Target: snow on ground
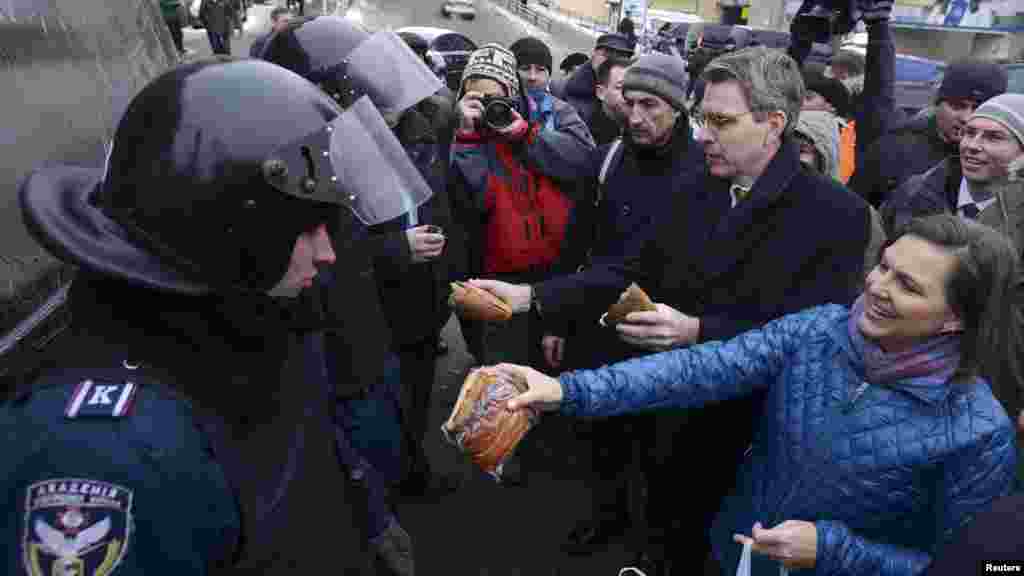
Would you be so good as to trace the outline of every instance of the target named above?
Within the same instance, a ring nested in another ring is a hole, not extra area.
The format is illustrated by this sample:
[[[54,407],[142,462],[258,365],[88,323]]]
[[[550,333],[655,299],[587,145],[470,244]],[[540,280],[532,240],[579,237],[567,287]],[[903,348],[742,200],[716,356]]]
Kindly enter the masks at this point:
[[[560,22],[573,27],[582,32],[590,36],[595,38],[606,32],[595,30],[583,25],[578,21],[560,12],[546,8],[537,4],[531,4],[530,8],[535,11],[550,18],[555,21]]]
[[[520,26],[526,35],[546,39],[550,41],[552,38],[550,33],[541,29],[505,8],[495,2],[490,3],[495,11],[499,13],[512,22]]]

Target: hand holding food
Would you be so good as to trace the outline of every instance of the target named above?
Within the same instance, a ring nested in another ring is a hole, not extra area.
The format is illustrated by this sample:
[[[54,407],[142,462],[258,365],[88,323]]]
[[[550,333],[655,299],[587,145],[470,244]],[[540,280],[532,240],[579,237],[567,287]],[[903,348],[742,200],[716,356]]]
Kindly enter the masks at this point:
[[[649,297],[637,284],[633,283],[627,289],[620,297],[620,299],[610,307],[604,316],[602,316],[601,323],[606,326],[613,327],[624,320],[627,315],[632,312],[647,311],[656,311],[657,307]]]
[[[515,371],[501,371],[486,368],[475,370],[466,378],[450,418],[442,426],[442,432],[447,440],[469,456],[476,465],[500,481],[503,464],[538,418],[538,412],[530,408],[511,411],[507,405],[508,401],[527,391],[528,387],[525,377]]]
[[[451,282],[452,293],[449,299],[449,303],[459,317],[470,320],[485,321],[508,321],[512,316],[513,310],[508,304],[490,292],[463,282]]]

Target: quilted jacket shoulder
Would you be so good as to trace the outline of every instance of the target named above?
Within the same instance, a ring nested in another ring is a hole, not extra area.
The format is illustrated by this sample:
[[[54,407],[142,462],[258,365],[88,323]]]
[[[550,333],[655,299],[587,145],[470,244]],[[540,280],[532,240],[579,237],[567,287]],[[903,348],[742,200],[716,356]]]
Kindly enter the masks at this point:
[[[693,408],[741,397],[760,389],[769,390],[754,445],[711,530],[714,554],[725,569],[738,565],[740,546],[731,541],[734,533],[749,533],[755,521],[772,527],[786,520],[815,521],[818,531],[816,574],[857,575],[912,575],[924,572],[933,554],[957,528],[1012,488],[1016,464],[1015,430],[985,381],[937,387],[913,378],[885,386],[866,384],[858,355],[853,353],[847,333],[848,309],[830,304],[787,316],[729,340],[661,353],[594,370],[563,374],[564,412],[580,415],[609,415],[663,407]],[[755,554],[752,574],[778,574],[778,564]]]

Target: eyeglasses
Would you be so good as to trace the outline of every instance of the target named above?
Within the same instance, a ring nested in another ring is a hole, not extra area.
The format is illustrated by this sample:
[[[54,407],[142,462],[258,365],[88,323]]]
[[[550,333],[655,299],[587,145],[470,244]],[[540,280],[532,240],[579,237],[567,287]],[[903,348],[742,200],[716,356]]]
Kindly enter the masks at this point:
[[[716,132],[719,132],[734,124],[742,117],[748,115],[753,114],[753,111],[748,111],[743,113],[732,115],[720,113],[709,112],[705,112],[701,109],[696,109],[691,113],[691,117],[694,123],[699,127],[704,128],[708,128]]]
[[[963,127],[962,134],[962,138],[968,144],[978,139],[980,145],[999,145],[1010,140],[1010,134],[1000,130],[981,130],[971,126]]]

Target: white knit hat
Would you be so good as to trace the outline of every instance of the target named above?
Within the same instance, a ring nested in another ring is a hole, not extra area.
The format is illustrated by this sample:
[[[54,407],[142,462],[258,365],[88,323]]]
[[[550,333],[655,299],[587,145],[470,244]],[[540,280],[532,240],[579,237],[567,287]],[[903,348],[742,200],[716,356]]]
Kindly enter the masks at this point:
[[[511,51],[496,43],[489,43],[476,50],[470,55],[462,76],[460,94],[464,91],[466,80],[475,77],[489,78],[496,81],[506,88],[509,97],[519,97],[519,77],[517,71],[517,62],[515,56]]]

